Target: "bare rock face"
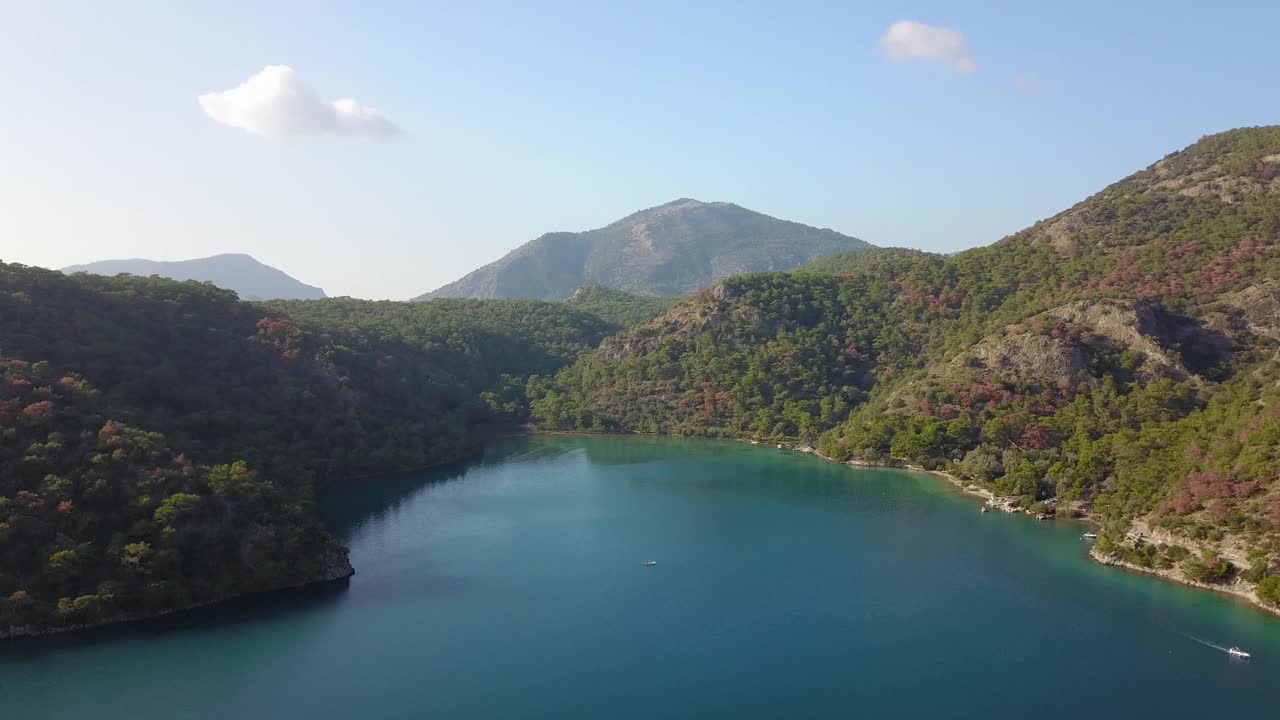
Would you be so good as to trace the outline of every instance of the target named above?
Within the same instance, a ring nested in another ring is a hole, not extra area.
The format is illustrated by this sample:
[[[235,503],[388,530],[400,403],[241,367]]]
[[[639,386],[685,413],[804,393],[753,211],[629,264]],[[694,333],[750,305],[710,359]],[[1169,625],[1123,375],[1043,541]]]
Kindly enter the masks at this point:
[[[1230,345],[1231,340],[1184,319],[1169,316],[1141,302],[1129,300],[1080,301],[1046,311],[983,339],[947,362],[931,366],[920,379],[898,389],[889,400],[889,407],[904,410],[918,406],[917,398],[929,387],[939,385],[957,389],[991,381],[1042,387],[1098,387],[1102,381],[1092,373],[1091,359],[1099,353],[1126,354],[1137,362],[1133,371],[1137,379],[1201,380],[1174,347],[1188,341],[1208,348],[1219,339]]]
[[[951,367],[979,367],[999,371],[1014,380],[1047,384],[1062,382],[1093,384],[1097,381],[1087,371],[1087,352],[1103,345],[1136,354],[1139,359],[1138,374],[1148,378],[1165,377],[1183,381],[1193,375],[1184,365],[1179,355],[1168,348],[1169,334],[1162,321],[1152,309],[1136,301],[1124,300],[1080,301],[1050,310],[1006,329],[1004,334],[986,338],[951,362]],[[1067,338],[1044,334],[1044,328],[1051,327],[1060,334],[1065,331]]]
[[[1134,301],[1118,300],[1084,301],[1048,311],[1045,315],[1087,328],[1093,334],[1104,338],[1115,346],[1138,354],[1141,358],[1139,374],[1148,378],[1167,377],[1176,380],[1185,380],[1193,374],[1184,365],[1181,358],[1167,347],[1171,339],[1162,319],[1149,307]]]
[[[1009,335],[985,339],[970,350],[953,359],[939,374],[954,377],[965,375],[1002,378],[1006,380],[1054,385],[1059,383],[1092,384],[1094,379],[1086,372],[1086,357],[1080,348],[1063,344],[1050,337],[1022,332],[1017,332]]]
[[[1280,280],[1267,280],[1224,297],[1222,303],[1241,312],[1249,331],[1257,335],[1280,341]]]

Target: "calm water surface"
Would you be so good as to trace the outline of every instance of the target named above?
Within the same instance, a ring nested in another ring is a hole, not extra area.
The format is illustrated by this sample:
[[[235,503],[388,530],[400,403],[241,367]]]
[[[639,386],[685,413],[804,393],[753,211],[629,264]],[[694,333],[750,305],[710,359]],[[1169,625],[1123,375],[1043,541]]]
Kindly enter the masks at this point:
[[[505,442],[480,463],[344,487],[325,500],[331,524],[350,546],[358,573],[346,588],[278,597],[80,636],[0,645],[0,718],[479,718],[1090,717],[1273,716],[1280,702],[1280,621],[1221,598],[1094,565],[1085,558],[1080,525],[977,512],[977,505],[934,477],[891,470],[854,469],[781,452],[729,443],[633,438],[544,437]],[[1191,637],[1252,650],[1255,660],[1241,663]]]

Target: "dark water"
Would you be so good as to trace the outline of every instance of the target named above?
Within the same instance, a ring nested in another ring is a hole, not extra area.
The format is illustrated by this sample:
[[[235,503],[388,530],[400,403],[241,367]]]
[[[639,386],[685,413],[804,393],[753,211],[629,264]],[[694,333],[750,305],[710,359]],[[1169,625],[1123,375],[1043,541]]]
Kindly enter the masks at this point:
[[[345,488],[327,499],[331,521],[349,544],[358,573],[345,589],[280,597],[72,638],[15,643],[0,648],[0,718],[616,718],[975,717],[1099,718],[1273,716],[1280,707],[1280,622],[1229,600],[1094,565],[1085,559],[1082,526],[979,513],[976,504],[933,477],[897,471],[854,469],[785,453],[729,443],[625,438],[555,438],[509,441],[480,463]],[[1256,659],[1242,663],[1187,636],[1252,650]]]

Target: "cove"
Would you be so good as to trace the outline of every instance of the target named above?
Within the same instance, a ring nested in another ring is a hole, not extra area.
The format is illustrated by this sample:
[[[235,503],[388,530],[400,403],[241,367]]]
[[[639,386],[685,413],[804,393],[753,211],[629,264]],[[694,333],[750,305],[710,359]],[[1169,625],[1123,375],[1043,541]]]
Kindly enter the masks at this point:
[[[937,477],[897,470],[848,467],[797,454],[727,442],[631,437],[538,436],[501,441],[474,463],[348,484],[326,494],[327,520],[350,548],[357,573],[346,586],[256,599],[154,622],[0,645],[0,717],[7,718],[597,718],[970,717],[1111,718],[1275,713],[1280,698],[1280,621],[1222,597],[1095,565],[1086,558],[1081,525],[978,512],[977,504]],[[1253,651],[1253,661],[1238,662],[1198,640]]]

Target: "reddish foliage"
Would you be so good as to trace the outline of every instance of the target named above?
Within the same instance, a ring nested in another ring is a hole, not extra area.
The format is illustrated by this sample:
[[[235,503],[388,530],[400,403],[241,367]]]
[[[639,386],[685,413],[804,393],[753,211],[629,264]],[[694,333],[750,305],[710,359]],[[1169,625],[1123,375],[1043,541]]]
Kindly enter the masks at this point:
[[[5,382],[6,388],[15,391],[24,391],[32,385],[30,381],[23,378],[8,378]]]
[[[15,501],[20,507],[29,508],[39,505],[40,499],[39,495],[30,491],[22,490],[15,494]]]
[[[1037,450],[1043,450],[1049,448],[1052,443],[1050,435],[1046,427],[1037,423],[1033,423],[1026,426],[1022,434],[1019,444],[1026,448]]]
[[[274,348],[284,360],[294,360],[301,354],[304,332],[292,319],[265,317],[257,321],[258,338]]]
[[[859,349],[851,342],[844,348],[843,352],[846,357],[853,360],[863,360],[867,358],[867,355],[859,351]]]
[[[41,422],[49,420],[54,415],[54,405],[51,401],[43,400],[26,406],[22,412],[25,417],[31,420]]]
[[[1226,499],[1247,498],[1257,494],[1268,484],[1269,480],[1241,480],[1216,472],[1196,472],[1182,479],[1179,484],[1179,491],[1173,498],[1160,507],[1159,514],[1166,514],[1170,512],[1187,513],[1206,507],[1219,512],[1216,501]]]
[[[1280,165],[1264,162],[1259,159],[1250,164],[1248,170],[1248,174],[1265,182],[1268,182],[1280,175]]]
[[[703,403],[702,414],[704,419],[710,420],[715,414],[716,409],[715,400],[715,393],[710,382],[703,382]]]
[[[125,445],[125,440],[121,433],[124,426],[112,420],[107,420],[98,432],[99,443],[105,448],[116,448]]]
[[[988,382],[989,383],[976,383],[971,386],[969,392],[973,404],[988,402],[1001,405],[1015,399],[1015,395],[1002,385]]]
[[[963,292],[955,290],[945,283],[942,287],[920,287],[913,278],[907,277],[895,283],[900,299],[904,302],[922,307],[927,317],[934,318],[949,317],[955,314],[956,310],[962,306],[965,297]]]
[[[1049,323],[1045,333],[1061,345],[1069,347],[1077,346],[1086,343],[1092,338],[1084,327],[1061,319],[1056,319]]]

